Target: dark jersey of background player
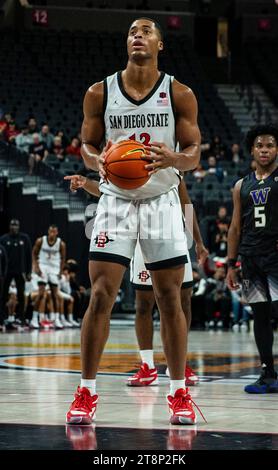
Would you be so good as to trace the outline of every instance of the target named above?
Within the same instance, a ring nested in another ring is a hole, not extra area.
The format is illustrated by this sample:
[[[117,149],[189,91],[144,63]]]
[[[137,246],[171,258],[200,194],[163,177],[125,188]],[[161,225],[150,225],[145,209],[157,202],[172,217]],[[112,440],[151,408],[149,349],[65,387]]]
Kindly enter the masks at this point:
[[[251,173],[244,178],[242,182],[240,194],[242,218],[242,229],[241,240],[239,249],[239,253],[243,255],[252,256],[256,253],[256,255],[262,255],[275,252],[278,238],[278,167],[265,179],[257,179],[255,172]]]

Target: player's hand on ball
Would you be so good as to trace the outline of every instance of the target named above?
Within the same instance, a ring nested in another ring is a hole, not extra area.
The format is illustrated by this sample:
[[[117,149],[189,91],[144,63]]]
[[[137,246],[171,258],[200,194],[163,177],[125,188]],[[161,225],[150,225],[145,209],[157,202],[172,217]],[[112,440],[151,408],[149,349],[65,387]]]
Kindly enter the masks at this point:
[[[237,274],[237,270],[229,267],[226,278],[226,283],[229,289],[232,290],[236,290],[240,288],[240,286],[238,282]]]
[[[146,165],[145,167],[149,172],[149,176],[155,173],[159,170],[167,168],[173,166],[176,159],[175,152],[168,148],[164,143],[160,142],[153,142],[151,146],[146,148],[148,154],[143,158],[151,161],[152,163]]]
[[[87,178],[81,175],[69,175],[64,177],[64,180],[69,180],[70,182],[70,191],[75,192],[79,189],[84,187],[86,183],[87,179]]]
[[[98,165],[99,173],[100,177],[106,181],[108,184],[107,174],[105,168],[105,160],[106,154],[109,149],[113,144],[111,140],[109,140],[104,148],[98,158]]]

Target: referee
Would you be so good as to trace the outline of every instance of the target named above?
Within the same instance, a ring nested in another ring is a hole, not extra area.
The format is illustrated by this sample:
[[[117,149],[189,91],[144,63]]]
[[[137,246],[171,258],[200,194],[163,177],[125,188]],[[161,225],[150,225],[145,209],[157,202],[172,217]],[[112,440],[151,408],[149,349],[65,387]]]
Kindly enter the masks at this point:
[[[17,290],[18,306],[17,318],[16,323],[18,327],[23,326],[25,322],[24,313],[24,301],[25,281],[31,279],[32,263],[32,248],[30,239],[28,235],[19,231],[20,227],[19,221],[15,219],[10,220],[9,232],[1,237],[0,238],[0,245],[2,245],[6,251],[8,259],[7,271],[4,282],[3,295],[3,306],[4,308],[8,299],[9,288],[13,278],[15,282]]]

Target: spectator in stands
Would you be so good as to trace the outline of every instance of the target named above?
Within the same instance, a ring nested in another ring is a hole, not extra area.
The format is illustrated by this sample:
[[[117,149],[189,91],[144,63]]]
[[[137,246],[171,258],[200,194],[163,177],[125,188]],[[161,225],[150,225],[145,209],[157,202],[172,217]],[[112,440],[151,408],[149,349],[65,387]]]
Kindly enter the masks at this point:
[[[202,166],[200,162],[199,164],[195,170],[193,172],[194,177],[195,177],[197,182],[202,182],[206,174],[206,171]]]
[[[69,155],[76,155],[76,156],[80,161],[81,157],[81,151],[80,142],[78,138],[74,137],[72,140],[70,145],[66,147],[66,154]]]
[[[65,149],[62,144],[62,138],[59,136],[55,136],[54,139],[53,144],[51,149],[51,153],[56,155],[59,161],[63,161],[65,158]]]
[[[40,141],[40,136],[38,133],[34,133],[33,136],[33,142],[29,147],[29,153],[30,155],[28,163],[29,165],[29,174],[32,175],[39,163],[47,158],[48,153],[47,148],[45,143]]]
[[[18,309],[18,318],[17,322],[19,326],[24,325],[25,320],[24,316],[25,312],[25,300],[24,296],[25,286],[25,280],[31,280],[32,260],[32,248],[30,239],[28,235],[19,231],[20,227],[20,222],[16,219],[12,219],[10,222],[9,232],[0,238],[0,242],[4,247],[7,253],[8,261],[7,272],[4,283],[3,302],[6,303],[8,299],[9,289],[12,280],[14,279],[17,289]]]
[[[7,142],[11,144],[15,144],[16,142],[16,136],[19,134],[19,130],[17,129],[15,121],[10,121],[8,126],[6,130],[6,138]]]
[[[38,133],[39,131],[39,129],[37,125],[36,119],[34,117],[30,117],[28,121],[28,129],[30,134]]]
[[[230,222],[230,218],[229,218],[226,206],[222,205],[221,205],[218,210],[216,219],[212,221],[209,225],[208,230],[208,240],[209,248],[210,252],[213,252],[213,249],[216,238],[216,236],[219,232],[225,230],[223,229],[228,230],[228,229]]]
[[[237,164],[242,161],[243,161],[244,157],[243,156],[243,152],[238,143],[233,143],[229,149],[227,151],[227,160],[228,160],[236,164]]]
[[[9,124],[9,123],[12,119],[12,115],[10,113],[6,113],[4,116],[2,110],[0,113],[0,140],[6,140],[6,132],[8,128]]]
[[[65,148],[69,145],[69,140],[65,134],[63,130],[62,131],[61,129],[56,132],[56,136],[60,137],[62,142],[62,147]]]
[[[42,127],[40,134],[39,132],[41,142],[44,142],[46,145],[48,151],[50,151],[52,147],[54,139],[54,137],[52,133],[50,132],[49,127],[46,123]]]
[[[221,263],[216,263],[216,269],[213,277],[207,279],[207,290],[205,300],[206,300],[207,314],[210,329],[216,326],[219,328],[229,328],[230,320],[231,308],[231,295],[229,290],[225,282],[226,271],[225,266]]]
[[[203,159],[207,159],[209,155],[211,144],[207,141],[202,141],[201,148],[201,158]]]
[[[218,227],[218,232],[216,233],[214,243],[212,248],[213,256],[214,261],[219,261],[226,262],[227,252],[228,228],[228,224],[224,223],[223,221],[219,221],[218,224],[217,229]]]
[[[192,325],[196,327],[205,327],[205,300],[206,286],[207,284],[205,278],[201,276],[199,269],[197,267],[193,267],[192,271],[193,275],[193,284],[191,301],[192,319]]]
[[[226,150],[226,146],[225,145],[222,141],[221,137],[217,135],[215,135],[210,145],[210,154],[215,156],[216,160],[221,160],[225,159]]]
[[[22,152],[29,153],[29,148],[32,143],[33,143],[33,139],[31,134],[29,134],[28,126],[26,125],[25,125],[21,128],[21,132],[17,135],[15,139],[16,147]]]
[[[211,155],[208,159],[208,163],[207,174],[215,174],[219,182],[222,182],[224,178],[224,172],[221,166],[218,165],[217,161],[215,156]]]

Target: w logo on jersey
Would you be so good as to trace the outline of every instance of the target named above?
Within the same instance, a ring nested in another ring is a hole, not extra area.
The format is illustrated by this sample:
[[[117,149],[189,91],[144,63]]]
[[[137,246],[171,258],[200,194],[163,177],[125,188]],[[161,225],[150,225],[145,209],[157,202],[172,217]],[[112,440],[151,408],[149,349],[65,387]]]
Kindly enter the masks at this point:
[[[267,203],[268,196],[271,189],[272,188],[268,187],[266,188],[262,188],[258,190],[254,190],[249,193],[251,194],[254,204],[257,205],[263,205]]]

